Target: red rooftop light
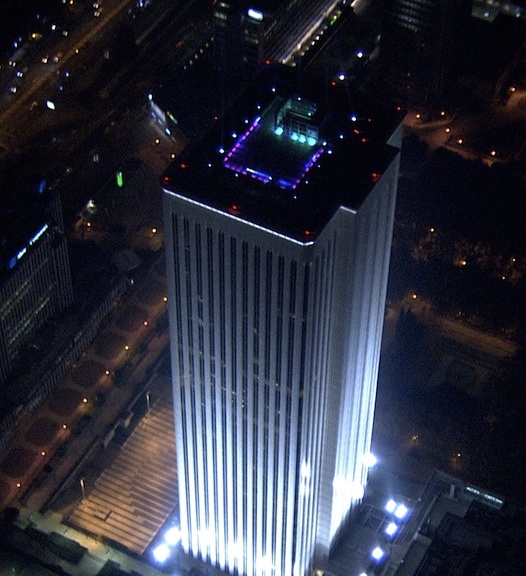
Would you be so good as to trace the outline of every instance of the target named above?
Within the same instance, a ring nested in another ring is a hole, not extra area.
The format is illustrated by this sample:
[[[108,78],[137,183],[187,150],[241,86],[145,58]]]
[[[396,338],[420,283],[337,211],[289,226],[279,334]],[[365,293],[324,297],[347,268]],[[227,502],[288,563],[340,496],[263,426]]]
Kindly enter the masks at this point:
[[[165,175],[163,178],[164,183],[165,182],[168,182],[169,181],[169,177]]]
[[[184,169],[185,167],[186,169],[186,165],[183,163],[181,163],[180,166],[180,168]]]

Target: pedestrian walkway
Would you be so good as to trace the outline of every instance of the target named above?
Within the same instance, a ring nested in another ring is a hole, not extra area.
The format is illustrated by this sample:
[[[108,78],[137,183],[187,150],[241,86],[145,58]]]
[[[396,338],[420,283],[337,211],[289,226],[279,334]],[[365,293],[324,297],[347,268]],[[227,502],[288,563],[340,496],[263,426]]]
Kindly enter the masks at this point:
[[[127,301],[115,306],[105,326],[93,343],[58,383],[53,393],[29,420],[21,424],[9,450],[0,462],[0,508],[11,506],[26,508],[28,513],[40,510],[75,467],[76,463],[103,437],[130,401],[146,383],[148,371],[168,344],[167,330],[158,331],[156,327],[163,326],[166,319],[166,280],[163,269],[156,264],[163,256],[159,254],[151,269],[131,291],[127,297]]]
[[[67,520],[72,524],[90,533],[97,534],[119,543],[134,552],[142,555],[177,504],[177,475],[175,461],[175,449],[172,398],[159,398],[139,423],[120,451],[114,462],[100,476],[93,489],[79,504]]]

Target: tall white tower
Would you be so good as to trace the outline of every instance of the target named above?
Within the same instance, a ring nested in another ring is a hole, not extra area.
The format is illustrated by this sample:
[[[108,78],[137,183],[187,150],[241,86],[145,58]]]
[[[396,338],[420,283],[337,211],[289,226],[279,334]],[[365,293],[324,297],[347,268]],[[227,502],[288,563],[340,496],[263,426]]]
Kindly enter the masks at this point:
[[[304,576],[314,562],[323,561],[349,513],[362,496],[367,474],[364,458],[370,447],[398,173],[399,149],[373,137],[379,126],[370,116],[351,120],[347,111],[332,107],[329,114],[298,96],[254,102],[253,115],[234,114],[229,145],[210,139],[211,150],[196,149],[163,176],[177,459],[179,476],[182,548],[234,575]]]

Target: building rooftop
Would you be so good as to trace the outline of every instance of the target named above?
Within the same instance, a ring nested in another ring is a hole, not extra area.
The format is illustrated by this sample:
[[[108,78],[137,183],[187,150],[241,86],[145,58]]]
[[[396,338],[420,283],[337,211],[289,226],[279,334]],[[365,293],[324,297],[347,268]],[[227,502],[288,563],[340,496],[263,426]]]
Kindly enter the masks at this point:
[[[215,128],[167,169],[162,179],[163,187],[301,241],[309,242],[320,232],[340,205],[357,210],[396,155],[397,149],[386,143],[402,119],[395,110],[377,109],[360,94],[350,94],[347,86],[334,84],[327,86],[320,82],[313,82],[314,89],[300,89],[286,80],[277,68],[271,66],[260,75],[242,99],[235,104],[230,113],[218,119]]]

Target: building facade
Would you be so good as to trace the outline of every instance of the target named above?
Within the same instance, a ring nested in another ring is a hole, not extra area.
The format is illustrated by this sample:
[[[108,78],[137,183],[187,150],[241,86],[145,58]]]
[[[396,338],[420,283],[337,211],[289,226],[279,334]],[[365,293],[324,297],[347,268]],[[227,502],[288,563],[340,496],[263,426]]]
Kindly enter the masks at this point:
[[[397,182],[398,150],[382,142],[381,169],[370,177],[371,149],[367,153],[367,168],[358,154],[364,141],[349,130],[348,147],[336,141],[345,139],[342,132],[330,132],[331,140],[313,129],[316,105],[291,106],[290,100],[277,98],[233,137],[232,145],[203,158],[202,151],[173,167],[163,177],[167,266],[182,544],[184,550],[232,574],[302,576],[317,563],[323,563],[355,504],[361,500],[367,476],[366,456],[370,447]],[[307,126],[293,130],[307,114]],[[301,112],[293,122],[289,115],[299,108]],[[353,175],[354,160],[360,166]]]
[[[37,196],[27,195],[23,202],[19,200],[24,194],[19,194],[15,208],[12,204],[3,208],[2,214],[5,218],[5,239],[0,256],[0,384],[4,384],[8,376],[13,369],[20,354],[43,325],[54,315],[64,310],[73,301],[73,292],[67,244],[62,228],[62,212],[58,195],[50,192],[42,192]]]
[[[456,76],[465,34],[471,15],[471,2],[467,0],[388,0],[385,5],[380,46],[380,75],[386,91],[404,105],[414,105],[430,108],[438,106],[443,103]]]
[[[250,3],[238,0],[219,0],[213,4],[213,17],[215,36],[219,52],[220,63],[223,68],[230,68],[235,64],[243,63],[251,69],[265,60],[269,60],[287,64],[325,19],[336,9],[338,2],[334,0],[315,1],[311,0],[296,0],[264,2],[256,1]]]

